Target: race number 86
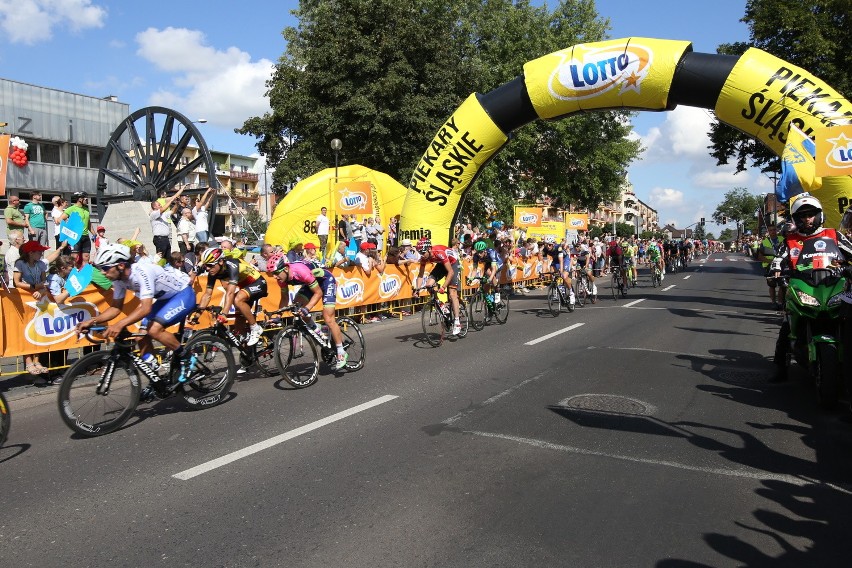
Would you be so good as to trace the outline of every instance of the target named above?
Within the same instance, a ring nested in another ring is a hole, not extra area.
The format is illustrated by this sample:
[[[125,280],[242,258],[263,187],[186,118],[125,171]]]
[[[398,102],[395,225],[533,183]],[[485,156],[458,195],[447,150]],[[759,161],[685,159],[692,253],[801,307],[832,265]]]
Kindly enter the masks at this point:
[[[307,234],[316,234],[317,230],[316,221],[305,220],[304,225],[303,232]]]

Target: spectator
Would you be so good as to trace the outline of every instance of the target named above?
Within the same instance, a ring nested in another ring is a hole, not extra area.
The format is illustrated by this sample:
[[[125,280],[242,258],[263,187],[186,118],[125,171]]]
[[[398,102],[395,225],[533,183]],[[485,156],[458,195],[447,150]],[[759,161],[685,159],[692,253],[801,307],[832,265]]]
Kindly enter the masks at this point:
[[[191,264],[192,264],[195,269],[196,274],[201,274],[203,271],[203,267],[198,266],[198,260],[202,254],[208,247],[208,242],[204,241],[200,241],[195,244],[193,251],[189,252],[184,255],[185,260]]]
[[[30,240],[36,240],[45,247],[49,247],[45,210],[41,202],[42,194],[38,190],[32,193],[31,202],[26,205],[23,209],[24,216],[29,228],[29,236]]]
[[[253,266],[262,272],[266,272],[269,265],[269,262],[275,253],[275,247],[268,243],[265,243],[261,245],[259,254],[254,257],[251,262]]]
[[[7,238],[10,242],[12,241],[11,232],[17,230],[24,232],[24,230],[29,230],[29,224],[22,213],[19,209],[20,205],[20,197],[11,194],[8,199],[8,206],[4,211],[4,215],[7,226]]]
[[[399,215],[397,215],[392,217],[389,223],[388,231],[387,236],[387,241],[389,245],[397,246],[397,237],[399,225]]]
[[[367,254],[367,250],[374,250],[375,245],[365,242],[360,245],[359,250],[355,257],[353,264],[362,268],[366,276],[370,276],[374,265],[370,260],[370,258]]]
[[[304,256],[304,247],[302,242],[291,241],[289,251],[288,249],[287,255],[288,261],[292,263],[301,261]]]
[[[304,254],[302,261],[303,262],[308,265],[312,268],[320,268],[322,265],[318,258],[317,253],[317,246],[310,242],[305,244],[303,248]]]
[[[361,245],[364,240],[364,232],[363,234],[364,225],[358,221],[355,215],[351,215],[350,221],[351,233],[351,238],[355,240],[356,248],[360,250]]]
[[[367,242],[376,245],[376,249],[379,254],[384,250],[384,229],[378,222],[378,220],[371,217],[365,219],[366,224],[363,230],[366,243]]]
[[[347,244],[350,237],[351,231],[347,215],[343,214],[341,217],[337,225],[337,238],[338,242],[343,242]]]
[[[15,287],[29,292],[36,301],[49,296],[46,273],[49,265],[42,257],[48,248],[37,241],[30,240],[20,246],[20,258],[14,262],[13,276]],[[37,356],[25,355],[25,361],[26,369],[31,375],[48,374],[49,370],[39,362]],[[48,260],[52,260],[59,256],[59,250],[52,252]]]
[[[77,213],[81,219],[83,228],[82,235],[79,240],[74,246],[72,252],[77,255],[76,262],[78,266],[88,263],[91,250],[91,236],[90,213],[88,206],[88,193],[83,191],[73,193],[74,204],[64,210],[62,217],[63,221],[68,220],[73,213]]]
[[[415,262],[419,262],[420,256],[412,245],[411,239],[402,239],[400,246],[400,250],[403,258],[408,261]]]
[[[209,215],[208,208],[211,197],[211,193],[215,190],[211,185],[206,191],[201,198],[196,198],[192,213],[195,220],[195,227],[196,233],[195,237],[197,242],[201,242],[208,243],[210,238],[209,227]]]
[[[220,247],[223,251],[223,255],[231,258],[240,259],[245,258],[245,251],[238,248],[234,238],[225,236],[223,237],[216,237],[216,241],[219,243]]]
[[[73,267],[73,263],[67,256],[59,256],[50,266],[46,279],[47,291],[52,302],[58,304],[62,304],[69,298],[70,294],[65,288],[65,282]]]
[[[181,218],[178,223],[177,227],[178,241],[180,252],[183,254],[192,250],[196,241],[196,227],[193,222],[192,211],[188,208],[183,208],[181,214]]]
[[[110,243],[108,239],[105,234],[107,229],[102,225],[98,225],[96,228],[96,235],[94,239],[94,244],[96,249],[100,249]]]
[[[327,254],[328,238],[330,226],[330,222],[327,216],[327,208],[322,206],[320,213],[316,219],[316,229],[319,242],[320,259],[324,263]]]
[[[13,272],[14,266],[16,262],[21,256],[19,248],[23,245],[24,241],[23,232],[20,230],[14,230],[9,233],[9,248],[5,255],[5,262],[6,272],[3,276],[7,286],[11,288],[14,287]]]
[[[152,202],[151,207],[152,211],[150,215],[154,246],[157,253],[162,259],[168,260],[171,253],[171,230],[169,226],[169,220],[165,213],[175,200],[180,198],[183,188],[181,188],[170,198],[161,198]]]
[[[188,281],[190,288],[194,285],[197,278],[197,274],[195,264],[186,260],[184,254],[178,251],[176,251],[171,253],[169,261],[163,268],[167,271],[180,272]]]
[[[62,215],[64,214],[64,210],[67,206],[67,201],[60,196],[54,196],[52,200],[53,207],[51,211],[51,216],[54,222],[54,226],[55,248],[59,249],[59,227],[62,220]]]
[[[341,241],[337,244],[337,248],[334,254],[332,261],[332,268],[344,268],[350,266],[350,260],[346,254],[346,245],[345,241]]]

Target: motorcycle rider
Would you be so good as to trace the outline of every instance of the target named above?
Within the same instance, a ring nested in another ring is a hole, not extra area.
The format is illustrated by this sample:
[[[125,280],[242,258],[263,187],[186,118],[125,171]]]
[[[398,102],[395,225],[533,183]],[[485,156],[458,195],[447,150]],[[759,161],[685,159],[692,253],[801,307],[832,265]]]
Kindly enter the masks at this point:
[[[804,270],[837,267],[852,262],[852,242],[841,233],[832,229],[823,227],[824,215],[822,206],[817,198],[808,193],[802,193],[791,199],[790,212],[795,230],[786,233],[777,254],[770,265],[770,272],[791,275]],[[780,370],[772,382],[780,382],[786,380],[786,375],[783,371],[784,361],[776,361],[776,367]],[[779,335],[779,341],[787,341],[790,326],[782,325]]]

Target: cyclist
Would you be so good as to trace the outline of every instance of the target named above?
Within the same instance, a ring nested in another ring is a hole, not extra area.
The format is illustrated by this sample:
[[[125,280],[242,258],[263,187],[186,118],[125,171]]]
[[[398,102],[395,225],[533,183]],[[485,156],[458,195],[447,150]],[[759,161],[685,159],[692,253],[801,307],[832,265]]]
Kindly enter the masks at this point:
[[[623,263],[623,249],[618,239],[618,237],[614,236],[607,249],[608,265],[612,273],[617,270],[621,270]]]
[[[226,252],[220,248],[208,248],[202,254],[198,264],[206,268],[207,278],[207,285],[197,308],[204,309],[209,305],[215,285],[220,280],[225,283],[225,296],[222,311],[217,317],[218,322],[224,323],[227,319],[226,315],[233,305],[245,319],[249,327],[249,334],[246,342],[247,346],[255,345],[260,339],[263,329],[257,322],[252,310],[252,304],[262,298],[267,296],[267,286],[266,281],[257,269],[244,260],[226,256]]]
[[[570,254],[566,255],[563,251],[562,247],[557,245],[555,238],[551,235],[544,236],[544,244],[543,255],[546,262],[549,258],[551,272],[558,272],[564,281],[564,285],[569,293],[569,303],[573,305],[575,302],[575,298],[572,286],[572,281],[570,277],[571,261]]]
[[[591,250],[585,239],[582,243],[578,243],[575,248],[577,252],[576,257],[576,264],[577,268],[583,270],[587,274],[591,289],[589,292],[596,300],[597,296],[597,288],[593,271],[593,263],[591,260]]]
[[[154,263],[133,263],[131,253],[127,246],[111,243],[98,250],[94,264],[113,284],[113,297],[110,307],[92,319],[79,323],[76,327],[80,332],[96,324],[108,322],[120,315],[128,288],[134,291],[140,302],[138,306],[129,314],[108,326],[103,335],[113,339],[128,326],[134,323],[147,320],[147,335],[140,339],[140,350],[144,361],[149,361],[154,357],[145,357],[153,351],[152,339],[155,339],[171,351],[173,360],[178,361],[181,353],[181,345],[175,334],[168,332],[167,328],[180,321],[196,307],[196,294],[189,284],[189,277],[181,272],[169,271]]]
[[[454,318],[452,334],[457,336],[461,331],[461,326],[459,318],[459,304],[458,291],[460,280],[460,263],[452,249],[442,245],[432,245],[429,238],[424,237],[418,241],[416,249],[420,256],[420,269],[414,283],[416,289],[418,280],[425,286],[434,286],[440,279],[445,279],[445,285],[439,289],[441,293],[447,291],[450,301]],[[425,266],[427,262],[434,262],[435,264],[428,278],[424,278]]]
[[[317,325],[310,316],[310,311],[321,299],[323,303],[322,309],[323,320],[328,328],[337,350],[337,359],[334,370],[340,370],[344,368],[348,360],[348,355],[343,346],[343,336],[335,317],[335,310],[337,285],[335,277],[328,269],[320,268],[311,269],[307,264],[300,262],[290,263],[285,256],[270,261],[266,271],[273,274],[282,290],[282,299],[285,306],[289,304],[289,284],[301,285],[294,297],[294,303],[300,306],[297,313],[310,328]]]
[[[490,302],[499,302],[499,297],[496,298],[491,295],[494,289],[496,289],[498,282],[497,276],[498,272],[498,262],[497,253],[493,248],[489,248],[484,240],[478,240],[473,244],[472,266],[475,273],[480,262],[483,266],[482,270],[479,274],[485,278],[482,282],[483,290]]]
[[[625,240],[622,244],[624,261],[626,266],[627,273],[626,278],[628,278],[632,286],[636,287],[637,281],[637,276],[636,257],[637,253],[635,244],[633,242],[633,238],[631,237],[630,241]]]
[[[652,272],[655,266],[660,272],[660,282],[664,279],[663,265],[662,254],[656,241],[653,240],[649,242],[647,250],[647,255]]]

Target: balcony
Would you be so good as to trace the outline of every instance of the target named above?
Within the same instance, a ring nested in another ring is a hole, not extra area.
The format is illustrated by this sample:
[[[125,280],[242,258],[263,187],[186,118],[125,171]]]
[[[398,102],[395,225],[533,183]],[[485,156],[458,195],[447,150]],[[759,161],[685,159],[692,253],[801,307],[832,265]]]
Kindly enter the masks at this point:
[[[230,175],[231,179],[248,181],[257,182],[259,178],[259,174],[255,173],[247,172],[240,170],[234,169],[230,169]]]

